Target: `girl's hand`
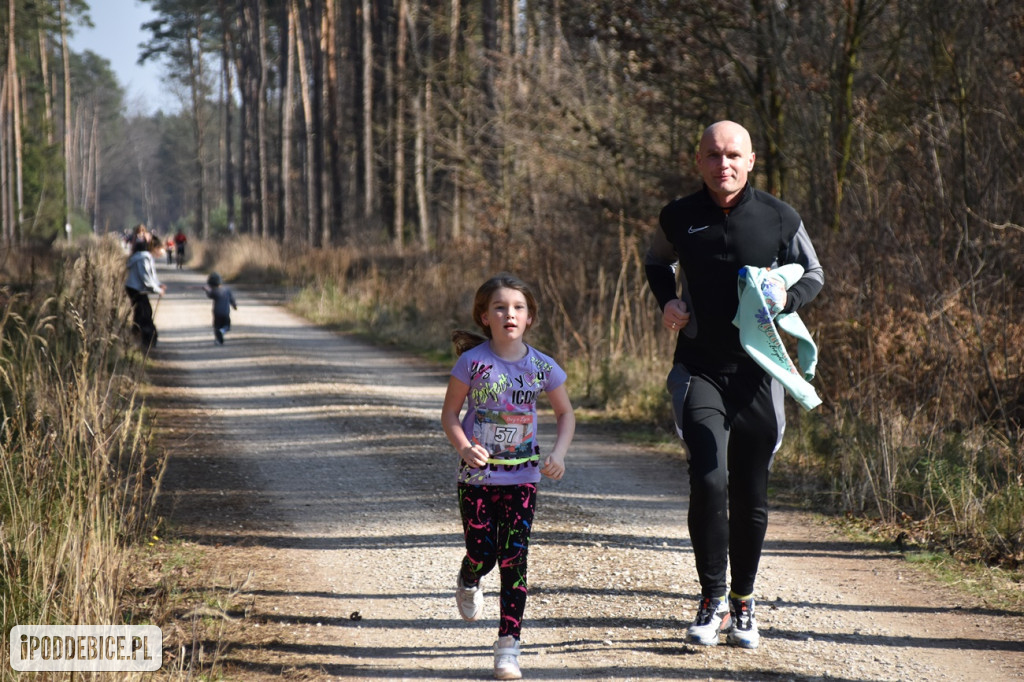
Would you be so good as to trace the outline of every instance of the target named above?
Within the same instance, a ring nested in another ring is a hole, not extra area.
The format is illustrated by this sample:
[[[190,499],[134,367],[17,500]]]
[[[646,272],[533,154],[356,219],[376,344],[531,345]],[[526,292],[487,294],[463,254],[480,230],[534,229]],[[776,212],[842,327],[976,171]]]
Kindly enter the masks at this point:
[[[474,468],[479,468],[485,466],[490,455],[485,448],[478,444],[473,443],[459,450],[460,456],[466,464]]]
[[[543,465],[540,470],[543,475],[553,480],[561,480],[565,472],[564,457],[552,454],[546,458]]]
[[[545,476],[553,480],[560,480],[565,472],[564,460],[573,436],[575,428],[575,418],[570,400],[564,383],[556,388],[546,392],[556,416],[556,424],[557,436],[551,452],[544,461],[540,471]]]

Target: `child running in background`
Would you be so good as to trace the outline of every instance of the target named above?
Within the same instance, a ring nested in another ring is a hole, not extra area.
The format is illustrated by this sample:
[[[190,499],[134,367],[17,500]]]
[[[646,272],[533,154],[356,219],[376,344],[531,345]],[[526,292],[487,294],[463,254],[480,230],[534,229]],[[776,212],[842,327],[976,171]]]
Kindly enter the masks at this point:
[[[451,335],[459,357],[451,373],[441,415],[444,431],[461,458],[458,473],[458,496],[466,549],[456,583],[456,600],[462,619],[475,622],[482,614],[484,594],[480,579],[498,565],[500,576],[500,621],[494,649],[494,678],[519,679],[520,634],[527,593],[527,554],[536,501],[537,484],[542,474],[557,481],[565,474],[564,460],[575,430],[575,418],[565,385],[566,374],[551,358],[526,344],[522,338],[535,320],[538,305],[528,286],[517,278],[503,273],[488,280],[476,292],[471,316],[486,336],[460,330]],[[542,458],[537,440],[537,397],[544,391],[556,415],[556,439],[550,454]],[[469,399],[465,417],[460,420],[460,410]]]
[[[220,345],[224,344],[224,336],[230,329],[230,312],[232,308],[238,310],[232,290],[226,286],[222,286],[222,278],[218,273],[214,272],[209,275],[204,291],[209,298],[213,299],[213,326],[216,343]]]

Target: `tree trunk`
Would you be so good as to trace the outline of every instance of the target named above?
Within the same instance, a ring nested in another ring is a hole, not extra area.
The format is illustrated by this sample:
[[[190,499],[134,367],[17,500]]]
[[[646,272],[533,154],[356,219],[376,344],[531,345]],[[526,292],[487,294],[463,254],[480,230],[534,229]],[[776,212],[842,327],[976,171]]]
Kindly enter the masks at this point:
[[[417,205],[418,209],[421,247],[426,251],[430,246],[430,234],[431,230],[427,192],[426,132],[427,126],[426,101],[429,90],[429,82],[421,83],[415,102],[415,181]]]
[[[779,26],[780,12],[770,3],[765,3],[761,0],[752,0],[753,16],[757,18],[752,27],[755,36],[756,56],[755,77],[751,87],[762,123],[766,147],[763,162],[768,192],[780,196],[786,196],[786,172],[782,153],[785,121],[779,71],[782,65],[782,44],[785,39],[780,34]]]
[[[17,66],[15,22],[15,3],[11,2],[9,8],[8,68],[7,73],[7,109],[10,115],[13,143],[11,151],[13,177],[9,172],[8,181],[13,181],[12,204],[13,228],[16,239],[20,239],[21,228],[24,217],[23,212],[23,186],[22,165],[23,145],[21,132],[19,73]]]
[[[241,87],[242,117],[242,157],[244,166],[241,175],[242,199],[242,223],[249,234],[259,236],[264,234],[263,224],[264,216],[261,211],[263,199],[260,193],[262,187],[261,176],[262,172],[260,146],[262,142],[260,127],[261,109],[259,103],[262,93],[261,88],[262,78],[260,56],[258,19],[255,15],[259,11],[258,0],[245,0],[242,9],[241,19],[240,54],[238,71]]]
[[[101,189],[102,172],[101,163],[103,148],[101,138],[99,108],[98,104],[94,110],[92,130],[92,159],[91,163],[92,169],[92,185],[93,189],[91,211],[91,226],[94,234],[98,233],[98,226],[100,221]]]
[[[550,69],[549,74],[552,85],[557,88],[561,82],[562,46],[564,38],[563,34],[561,0],[553,0],[552,12],[554,16],[554,23],[552,28]]]
[[[372,26],[372,0],[362,0],[362,42],[363,76],[362,91],[363,103],[363,159],[364,181],[364,203],[363,207],[364,219],[369,219],[372,215],[375,202],[375,174],[373,124],[374,85],[373,76],[373,54],[374,48]]]
[[[293,188],[293,163],[292,140],[294,132],[294,73],[296,69],[297,13],[293,2],[289,2],[285,10],[286,30],[283,34],[283,40],[286,44],[285,50],[286,56],[285,60],[284,85],[282,89],[281,136],[281,171],[280,176],[282,205],[281,210],[281,220],[282,240],[286,245],[294,242]]]
[[[852,158],[853,138],[855,124],[854,103],[854,79],[860,67],[860,53],[863,42],[867,35],[873,16],[877,16],[878,8],[869,8],[864,0],[843,0],[845,23],[840,59],[832,79],[838,92],[831,113],[832,134],[836,146],[835,150],[836,166],[834,176],[834,191],[831,229],[838,232],[840,226],[841,210],[846,182]]]
[[[259,70],[258,87],[255,98],[257,110],[257,145],[259,176],[259,191],[260,233],[264,239],[269,239],[271,235],[270,217],[269,162],[269,146],[267,113],[268,65],[266,55],[266,24],[262,0],[255,0],[256,38],[257,61]]]
[[[325,129],[332,132],[326,136],[328,159],[329,192],[324,199],[324,212],[326,217],[323,240],[326,245],[335,240],[343,240],[346,232],[343,217],[343,202],[341,141],[345,136],[342,130],[339,112],[340,108],[340,77],[338,50],[338,2],[328,2],[324,14],[323,43],[325,47],[324,62],[324,85],[326,86]]]
[[[189,69],[189,84],[194,146],[195,182],[194,231],[205,239],[209,237],[208,223],[205,218],[206,214],[206,202],[205,193],[206,187],[205,138],[206,128],[203,116],[204,69],[202,45],[203,35],[198,20],[192,28],[195,32],[194,36],[190,36],[185,40]]]
[[[434,119],[433,98],[435,79],[433,36],[430,24],[430,11],[429,0],[423,0],[427,6],[425,10],[417,0],[416,19],[412,25],[416,27],[414,44],[417,64],[422,64],[422,74],[417,80],[421,85],[416,97],[415,127],[416,125],[415,165],[416,195],[420,229],[420,241],[424,250],[429,250],[431,246],[433,230],[428,192],[428,188],[432,186],[433,150],[431,130],[431,123]]]
[[[464,155],[464,137],[462,117],[457,115],[455,126],[455,160],[451,165],[452,201],[450,234],[453,240],[457,240],[461,237],[462,229],[462,207],[461,166]],[[461,0],[451,0],[450,22],[449,26],[448,79],[454,101],[458,103],[462,93],[461,80],[461,72],[457,68],[461,38]]]
[[[10,185],[8,181],[9,169],[9,152],[7,119],[5,102],[7,98],[8,80],[5,70],[4,75],[0,76],[0,223],[2,227],[4,245],[10,245],[14,243],[15,239],[13,215],[11,209],[13,202],[10,195]]]
[[[314,111],[310,93],[319,86],[307,71],[306,36],[314,33],[315,23],[307,0],[306,9],[307,20],[303,23],[301,11],[298,16],[300,20],[298,25],[296,46],[300,79],[299,85],[304,119],[305,147],[305,161],[303,171],[304,185],[306,189],[307,230],[306,241],[311,248],[316,246],[321,233],[319,191],[316,147],[318,138],[315,132]],[[298,9],[298,0],[291,0],[292,6]],[[308,31],[301,30],[303,25],[308,26]]]
[[[223,198],[226,210],[226,217],[229,234],[233,233],[236,221],[235,208],[235,171],[233,157],[233,135],[234,121],[233,110],[234,96],[233,61],[232,54],[234,37],[232,29],[234,22],[233,18],[229,18],[226,0],[220,0],[220,14],[223,33],[221,57],[224,117],[224,129],[223,133],[224,145],[223,173],[224,177]]]
[[[481,0],[481,30],[483,43],[482,48],[483,52],[479,86],[483,97],[483,106],[482,117],[485,122],[481,136],[481,162],[485,180],[491,185],[492,191],[500,200],[500,168],[499,161],[494,152],[499,147],[497,135],[493,125],[497,110],[495,83],[498,47],[496,0]]]
[[[98,195],[99,191],[98,186],[99,173],[98,169],[99,149],[98,124],[98,106],[95,102],[92,107],[86,151],[84,172],[86,183],[86,188],[82,198],[90,219],[90,225],[95,226],[97,217]]]
[[[408,0],[399,0],[398,11],[398,33],[395,83],[396,91],[394,144],[394,188],[393,197],[394,207],[393,230],[393,244],[399,252],[404,248],[405,170],[405,105],[407,94],[406,54],[408,47]]]
[[[53,107],[50,84],[48,37],[44,29],[37,32],[40,54],[40,70],[41,74],[42,90],[44,101],[44,113],[46,144],[51,146],[54,140],[53,121]]]

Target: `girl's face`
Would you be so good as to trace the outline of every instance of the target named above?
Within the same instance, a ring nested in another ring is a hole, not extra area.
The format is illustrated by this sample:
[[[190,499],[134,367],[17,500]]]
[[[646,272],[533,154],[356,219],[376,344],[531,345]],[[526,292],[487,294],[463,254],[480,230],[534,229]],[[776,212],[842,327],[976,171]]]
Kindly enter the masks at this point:
[[[490,329],[492,339],[513,340],[520,339],[532,323],[532,317],[529,312],[527,301],[523,293],[515,289],[499,288],[492,294],[487,309],[481,317],[483,324]]]

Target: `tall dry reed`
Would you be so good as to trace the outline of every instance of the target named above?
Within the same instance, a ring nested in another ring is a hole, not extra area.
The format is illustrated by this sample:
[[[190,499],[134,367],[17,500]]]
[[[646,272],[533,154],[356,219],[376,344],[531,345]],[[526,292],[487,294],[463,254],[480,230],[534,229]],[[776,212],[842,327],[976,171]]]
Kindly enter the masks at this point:
[[[0,320],[0,600],[4,634],[17,624],[127,624],[136,616],[121,610],[128,579],[127,550],[152,526],[151,511],[163,469],[163,460],[150,451],[142,407],[137,396],[142,367],[139,356],[128,351],[128,313],[123,292],[124,254],[113,241],[89,244],[81,252],[56,254],[51,278],[41,278],[21,292],[3,291],[6,304]],[[14,672],[4,665],[0,679],[8,679]]]

